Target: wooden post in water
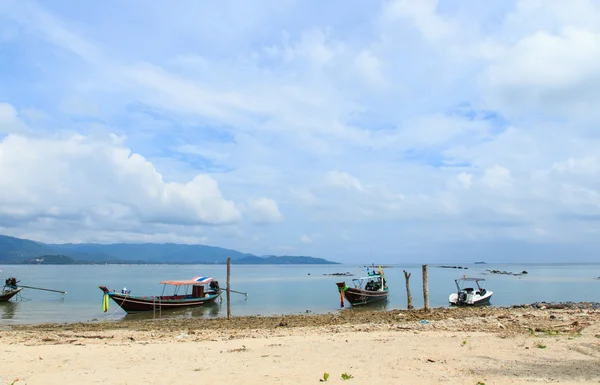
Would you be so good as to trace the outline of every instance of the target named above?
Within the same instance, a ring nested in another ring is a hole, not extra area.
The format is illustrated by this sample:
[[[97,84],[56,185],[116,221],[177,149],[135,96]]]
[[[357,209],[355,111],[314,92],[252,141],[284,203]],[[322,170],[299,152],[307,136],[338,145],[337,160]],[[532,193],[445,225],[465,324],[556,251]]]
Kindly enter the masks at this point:
[[[412,310],[414,308],[412,302],[412,297],[410,288],[409,284],[409,280],[411,275],[411,273],[409,273],[405,270],[403,270],[406,282],[407,300],[407,306],[408,310]]]
[[[231,258],[227,258],[227,275],[226,282],[227,288],[226,286],[227,306],[227,319],[230,319],[231,315],[230,296],[230,282],[231,262]]]
[[[429,310],[429,306],[428,285],[428,266],[426,265],[422,265],[423,285],[424,306],[424,310],[427,311]]]

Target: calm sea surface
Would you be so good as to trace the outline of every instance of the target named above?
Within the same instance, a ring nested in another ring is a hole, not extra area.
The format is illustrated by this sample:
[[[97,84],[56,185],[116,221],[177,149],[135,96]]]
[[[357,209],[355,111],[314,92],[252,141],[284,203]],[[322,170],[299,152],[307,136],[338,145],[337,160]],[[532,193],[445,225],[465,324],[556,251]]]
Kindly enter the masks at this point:
[[[163,287],[159,282],[166,279],[188,279],[198,275],[214,276],[224,289],[226,280],[226,265],[80,265],[74,266],[0,265],[0,284],[9,276],[16,276],[21,284],[67,291],[67,295],[24,288],[21,297],[7,302],[0,302],[0,325],[19,324],[116,320],[134,318],[154,318],[154,314],[128,315],[111,300],[108,311],[102,312],[102,293],[97,285],[103,285],[119,291],[126,286],[132,294],[145,295],[161,294]],[[359,264],[346,265],[232,265],[231,288],[248,293],[248,297],[231,293],[232,315],[266,315],[339,312],[339,296],[335,282],[345,280],[348,285],[353,278],[365,275],[365,268]],[[486,289],[494,291],[491,306],[505,306],[543,301],[600,301],[600,281],[593,279],[600,276],[600,264],[578,264],[477,265],[461,264],[469,270],[447,269],[429,265],[429,283],[430,303],[431,307],[446,306],[449,294],[455,290],[454,280],[463,276],[486,278]],[[410,283],[415,307],[423,307],[421,265],[395,265],[384,270],[390,290],[389,299],[384,303],[369,309],[406,309],[406,295],[403,269],[412,273]],[[226,315],[226,298],[222,302],[194,309],[162,313],[161,317],[218,317]],[[529,274],[520,277],[487,274],[486,269],[496,269],[518,273],[526,269]],[[356,277],[340,277],[323,275],[338,272],[352,272]],[[172,294],[168,287],[166,294]]]

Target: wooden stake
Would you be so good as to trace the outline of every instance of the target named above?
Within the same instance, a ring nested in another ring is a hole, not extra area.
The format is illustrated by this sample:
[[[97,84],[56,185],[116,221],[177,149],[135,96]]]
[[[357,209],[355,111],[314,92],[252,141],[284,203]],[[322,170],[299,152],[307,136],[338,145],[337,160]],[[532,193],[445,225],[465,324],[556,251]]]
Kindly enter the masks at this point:
[[[227,258],[227,276],[226,281],[227,288],[226,286],[227,306],[227,319],[230,319],[231,315],[230,296],[231,289],[230,288],[230,282],[231,262],[231,258]]]
[[[414,308],[412,302],[412,297],[410,288],[409,284],[409,280],[411,275],[411,273],[409,273],[405,270],[403,270],[406,282],[407,300],[407,307],[410,311],[411,310]]]
[[[424,306],[424,310],[427,311],[429,310],[429,306],[428,285],[428,266],[426,265],[422,265],[423,285]]]

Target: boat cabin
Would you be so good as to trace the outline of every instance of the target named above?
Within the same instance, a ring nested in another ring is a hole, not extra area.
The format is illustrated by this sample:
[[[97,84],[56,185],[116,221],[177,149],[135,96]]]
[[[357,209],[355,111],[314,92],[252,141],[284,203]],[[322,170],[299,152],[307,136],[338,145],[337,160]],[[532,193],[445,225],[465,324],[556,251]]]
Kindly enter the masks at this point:
[[[209,296],[209,292],[219,292],[219,283],[211,277],[195,277],[190,280],[173,280],[161,281],[160,283],[164,285],[163,290],[163,297],[167,285],[175,286],[173,295],[168,297],[178,298],[176,297],[187,298],[203,298]],[[179,292],[182,287],[184,288],[182,293]],[[191,286],[191,293],[188,292]]]
[[[385,278],[383,278],[381,274],[369,274],[369,276],[362,277],[353,279],[354,287],[358,289],[369,291],[379,291],[387,289]]]
[[[485,279],[481,278],[461,278],[455,280],[458,292],[464,292],[468,295],[471,294],[475,294],[483,296],[486,292],[486,290],[480,282],[485,282]],[[471,286],[476,286],[476,289]]]

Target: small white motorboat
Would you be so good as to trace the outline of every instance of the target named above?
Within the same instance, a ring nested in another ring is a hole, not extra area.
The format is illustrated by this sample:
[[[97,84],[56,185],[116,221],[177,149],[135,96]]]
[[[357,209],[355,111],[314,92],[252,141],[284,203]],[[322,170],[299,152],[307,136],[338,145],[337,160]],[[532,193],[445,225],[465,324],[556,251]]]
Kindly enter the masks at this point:
[[[485,279],[479,278],[467,278],[465,277],[455,280],[457,288],[457,292],[450,294],[449,299],[450,304],[458,306],[472,306],[488,304],[492,296],[493,292],[485,289],[481,283],[486,281]],[[474,282],[477,289],[472,286]]]

